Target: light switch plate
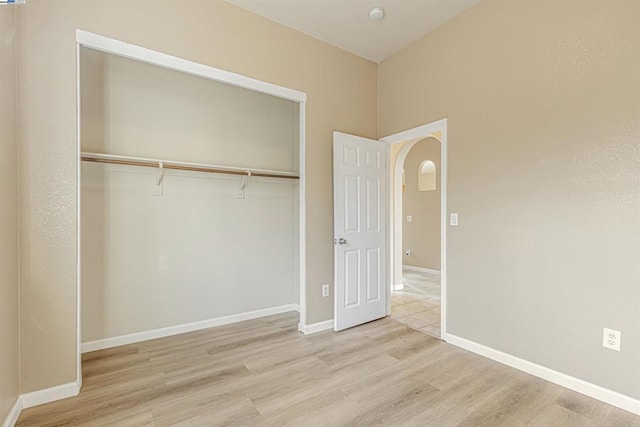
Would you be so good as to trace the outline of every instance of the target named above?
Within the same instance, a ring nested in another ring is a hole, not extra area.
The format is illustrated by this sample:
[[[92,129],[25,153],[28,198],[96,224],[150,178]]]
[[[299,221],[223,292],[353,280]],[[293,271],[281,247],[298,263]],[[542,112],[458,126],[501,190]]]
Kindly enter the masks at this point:
[[[406,217],[406,221],[408,222],[412,222],[413,218],[411,215],[409,215]]]
[[[450,216],[450,225],[453,226],[458,226],[458,213],[451,213]]]

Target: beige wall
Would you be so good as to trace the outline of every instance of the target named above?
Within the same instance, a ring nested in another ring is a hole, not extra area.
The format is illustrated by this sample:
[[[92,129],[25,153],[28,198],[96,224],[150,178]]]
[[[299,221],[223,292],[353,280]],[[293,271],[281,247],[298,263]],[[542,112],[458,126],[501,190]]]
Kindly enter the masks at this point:
[[[18,293],[19,289],[18,274],[18,206],[16,108],[16,41],[15,6],[1,6],[0,11],[0,219],[0,422],[4,421],[10,409],[15,402],[19,392],[19,336]]]
[[[402,253],[403,259],[403,265],[407,265],[435,270],[441,270],[441,224],[440,220],[441,210],[440,172],[441,156],[440,142],[434,138],[428,138],[416,143],[409,151],[404,162],[405,178],[405,190],[402,197],[403,205],[403,229],[402,233],[403,249]],[[433,161],[436,167],[436,189],[431,191],[418,191],[418,171],[421,163],[426,160]],[[411,250],[411,256],[404,255],[407,249]],[[407,216],[412,216],[412,222],[407,222]]]
[[[640,215],[640,1],[545,1],[531,2],[483,1],[379,65],[379,136],[385,136],[445,117],[448,121],[448,212],[459,212],[459,227],[449,227],[447,252],[448,300],[448,332],[636,398],[640,397]],[[622,352],[602,349],[602,327],[622,330]]]
[[[74,381],[76,376],[76,283],[75,257],[76,209],[75,133],[76,129],[75,83],[75,30],[79,28],[305,92],[308,96],[307,111],[307,286],[308,324],[333,318],[333,300],[321,297],[321,284],[333,282],[332,207],[332,131],[337,130],[376,138],[376,65],[370,62],[220,1],[195,1],[163,2],[144,0],[126,3],[107,1],[57,1],[31,0],[18,12],[20,83],[19,113],[21,182],[21,245],[22,393]]]

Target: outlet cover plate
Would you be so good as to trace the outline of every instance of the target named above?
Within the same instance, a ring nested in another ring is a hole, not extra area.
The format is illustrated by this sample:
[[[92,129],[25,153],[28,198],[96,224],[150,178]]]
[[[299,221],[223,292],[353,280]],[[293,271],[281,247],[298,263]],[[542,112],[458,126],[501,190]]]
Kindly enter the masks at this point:
[[[620,351],[621,332],[619,331],[607,328],[603,328],[603,347],[617,351]]]

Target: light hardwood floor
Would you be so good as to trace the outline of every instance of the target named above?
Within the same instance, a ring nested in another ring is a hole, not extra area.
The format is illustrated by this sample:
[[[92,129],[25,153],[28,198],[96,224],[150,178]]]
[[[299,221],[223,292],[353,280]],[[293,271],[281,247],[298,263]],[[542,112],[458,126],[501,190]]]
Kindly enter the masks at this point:
[[[18,426],[108,426],[210,426],[221,425],[306,426],[379,425],[402,426],[640,426],[639,417],[450,345],[388,319],[384,319],[338,333],[329,331],[306,336],[297,331],[297,313],[288,313],[221,327],[85,354],[83,358],[83,387],[79,396],[25,410],[18,421]]]

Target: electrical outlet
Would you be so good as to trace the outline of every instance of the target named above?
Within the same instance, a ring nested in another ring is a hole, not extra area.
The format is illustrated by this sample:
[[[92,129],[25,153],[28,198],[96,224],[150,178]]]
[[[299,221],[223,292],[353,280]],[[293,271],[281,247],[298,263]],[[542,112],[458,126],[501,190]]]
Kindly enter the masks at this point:
[[[406,250],[405,251],[405,255],[407,256],[411,256],[411,251],[412,250],[408,249]]]
[[[324,297],[328,297],[329,295],[329,284],[323,284],[322,287],[322,296]]]
[[[603,347],[617,351],[620,351],[621,332],[612,329],[604,328],[603,331]]]

